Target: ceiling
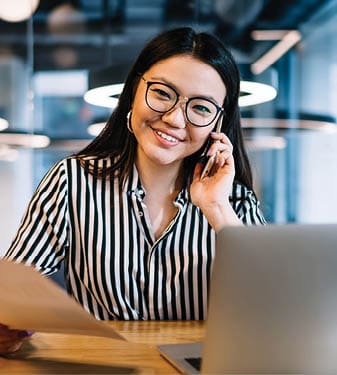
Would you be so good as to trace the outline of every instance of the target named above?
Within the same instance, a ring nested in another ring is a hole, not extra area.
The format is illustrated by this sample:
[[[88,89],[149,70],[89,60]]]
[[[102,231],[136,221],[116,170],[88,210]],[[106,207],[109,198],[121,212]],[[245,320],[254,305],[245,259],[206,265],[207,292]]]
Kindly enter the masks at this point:
[[[30,46],[34,45],[34,70],[85,69],[93,69],[111,65],[126,65],[132,61],[146,41],[161,30],[177,26],[191,25],[200,30],[212,31],[218,35],[231,49],[239,63],[252,63],[273,45],[274,41],[254,41],[250,33],[254,30],[299,29],[310,22],[314,15],[324,11],[333,0],[191,0],[187,1],[175,0],[73,0],[69,1],[59,0],[40,0],[39,6],[34,15],[32,23],[26,22],[11,23],[0,20],[0,45],[3,51],[28,58]],[[26,32],[33,26],[32,39]]]

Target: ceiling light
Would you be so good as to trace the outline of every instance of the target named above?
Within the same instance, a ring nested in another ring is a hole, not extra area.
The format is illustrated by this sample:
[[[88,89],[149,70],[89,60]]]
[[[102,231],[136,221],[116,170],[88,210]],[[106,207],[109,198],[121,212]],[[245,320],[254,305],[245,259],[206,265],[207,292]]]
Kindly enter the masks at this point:
[[[320,131],[328,133],[337,133],[337,124],[332,122],[324,121],[313,120],[293,119],[262,118],[242,118],[242,126],[247,129],[251,128],[260,129],[290,129],[309,130],[313,130]]]
[[[277,92],[275,88],[269,85],[250,81],[241,81],[240,88],[241,92],[245,94],[239,98],[239,106],[242,107],[254,105],[266,102],[273,100],[276,96]],[[122,92],[124,84],[122,82],[117,84],[107,85],[91,89],[84,94],[84,100],[89,103],[94,105],[101,106],[114,109],[117,106],[119,94]]]
[[[132,65],[132,62],[126,62],[122,64],[116,64],[93,71],[90,71],[88,75],[88,90],[84,96],[84,100],[89,103],[95,105],[110,108],[115,108],[118,102],[118,98],[123,89],[124,85],[122,82],[125,80]]]
[[[251,71],[255,74],[260,74],[279,59],[291,48],[297,43],[301,40],[301,34],[297,30],[293,30],[285,34],[282,39],[261,57],[254,63],[253,63],[251,67]]]
[[[253,30],[251,34],[252,39],[256,40],[257,41],[262,41],[279,40],[283,38],[289,31],[290,30]]]
[[[53,151],[70,153],[72,154],[81,150],[82,150],[89,145],[92,140],[93,139],[88,137],[88,139],[56,139],[54,138],[51,142],[49,147],[48,145],[48,150]]]
[[[285,138],[281,136],[265,135],[261,136],[261,135],[258,136],[245,138],[245,146],[246,144],[248,150],[250,151],[254,151],[272,149],[279,149],[277,150],[285,149],[287,145],[287,142]]]
[[[108,85],[95,88],[87,91],[84,95],[84,100],[89,103],[94,105],[101,106],[109,108],[114,108],[117,106],[119,94],[122,92],[124,85],[123,83],[118,83],[116,84]]]
[[[240,86],[240,91],[247,95],[240,96],[239,101],[239,106],[241,107],[250,106],[267,102],[273,100],[277,95],[277,91],[273,86],[265,84],[249,81],[241,81]]]
[[[12,0],[6,1],[2,0],[0,3],[0,19],[10,22],[18,22],[23,21],[31,17],[37,8],[40,0]]]
[[[48,136],[37,134],[28,133],[20,131],[2,131],[0,134],[0,145],[16,146],[20,147],[31,148],[42,148],[46,147],[50,144],[50,140]]]
[[[8,121],[0,117],[0,131],[5,129],[8,128],[9,124]]]
[[[105,126],[106,124],[106,122],[98,122],[100,123],[95,123],[90,125],[87,129],[89,134],[96,137],[97,136],[98,136]]]

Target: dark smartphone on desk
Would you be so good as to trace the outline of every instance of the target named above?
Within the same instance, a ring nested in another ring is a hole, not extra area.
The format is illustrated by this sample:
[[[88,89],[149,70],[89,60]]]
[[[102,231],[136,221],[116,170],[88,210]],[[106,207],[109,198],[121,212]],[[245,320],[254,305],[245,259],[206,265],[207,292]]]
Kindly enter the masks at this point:
[[[216,165],[215,165],[217,158],[217,153],[211,156],[207,156],[207,153],[214,141],[212,138],[210,138],[207,146],[201,157],[201,161],[204,165],[201,175],[200,179],[202,179],[215,173],[216,169],[215,170]],[[221,129],[222,121],[222,116],[218,119],[216,127],[216,133],[219,133]]]

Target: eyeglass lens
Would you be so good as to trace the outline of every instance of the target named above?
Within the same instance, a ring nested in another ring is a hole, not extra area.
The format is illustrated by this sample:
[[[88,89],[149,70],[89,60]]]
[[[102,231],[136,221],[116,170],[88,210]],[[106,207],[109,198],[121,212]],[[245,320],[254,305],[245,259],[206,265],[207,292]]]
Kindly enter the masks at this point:
[[[177,93],[170,87],[165,84],[159,83],[149,82],[146,95],[146,101],[150,108],[158,112],[164,113],[170,111],[175,106],[179,99]],[[219,110],[215,104],[208,100],[203,98],[190,98],[186,104],[185,111],[187,120],[194,125],[199,126],[205,126],[210,124],[214,120],[217,115]]]

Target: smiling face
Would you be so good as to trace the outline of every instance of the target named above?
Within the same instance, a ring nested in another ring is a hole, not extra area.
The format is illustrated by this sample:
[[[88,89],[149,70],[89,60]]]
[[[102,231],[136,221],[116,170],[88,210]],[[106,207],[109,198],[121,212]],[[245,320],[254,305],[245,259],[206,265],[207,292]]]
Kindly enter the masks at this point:
[[[140,79],[132,106],[132,113],[131,122],[133,131],[138,143],[137,148],[137,163],[143,164],[147,161],[159,166],[172,166],[179,167],[183,159],[199,150],[203,145],[210,133],[214,128],[217,118],[206,127],[198,127],[190,124],[185,115],[185,98],[200,97],[210,100],[221,108],[226,94],[226,88],[219,74],[213,67],[188,55],[177,55],[161,61],[155,64],[143,74],[144,79]],[[152,110],[147,104],[145,98],[147,86],[145,80],[165,83],[172,87],[180,96],[179,101],[170,111],[163,114]]]

